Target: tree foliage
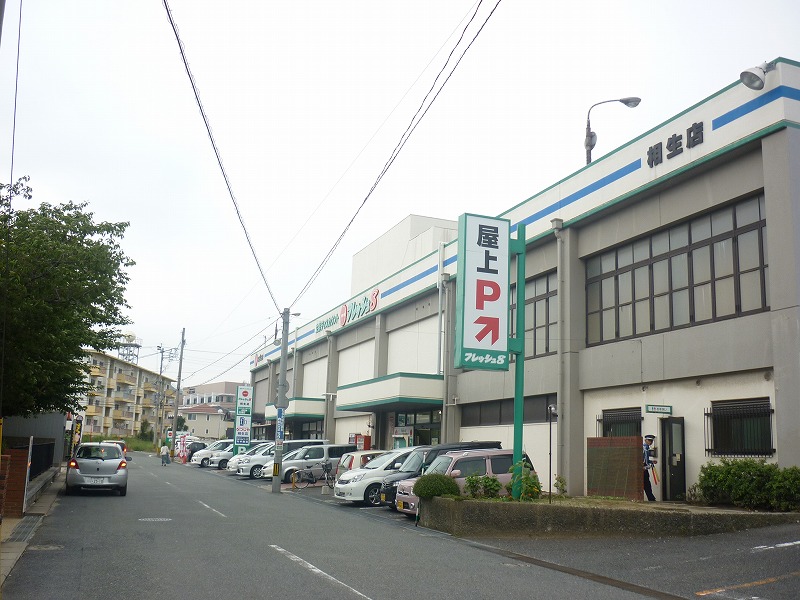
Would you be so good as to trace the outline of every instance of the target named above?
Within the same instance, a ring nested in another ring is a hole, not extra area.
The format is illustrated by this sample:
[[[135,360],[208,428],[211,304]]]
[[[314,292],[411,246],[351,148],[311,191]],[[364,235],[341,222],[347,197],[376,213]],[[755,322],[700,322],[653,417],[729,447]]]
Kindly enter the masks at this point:
[[[124,254],[119,243],[129,223],[95,222],[93,213],[85,211],[87,204],[70,202],[56,206],[43,203],[37,209],[11,210],[11,198],[32,199],[32,192],[26,176],[11,185],[0,184],[0,225],[2,232],[0,243],[0,318],[4,332],[2,358],[2,414],[27,416],[43,412],[75,410],[78,399],[92,386],[84,380],[87,370],[84,348],[92,348],[101,351],[117,347],[121,327],[131,321],[121,312],[128,307],[123,295],[129,278],[125,269],[135,264]]]

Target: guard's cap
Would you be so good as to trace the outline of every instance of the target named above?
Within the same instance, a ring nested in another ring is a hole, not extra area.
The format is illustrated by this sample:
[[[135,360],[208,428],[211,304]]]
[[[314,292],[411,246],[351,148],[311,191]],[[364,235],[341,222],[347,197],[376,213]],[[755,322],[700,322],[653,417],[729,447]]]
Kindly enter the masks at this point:
[[[657,436],[650,434],[644,436],[644,439],[648,439],[653,440]]]

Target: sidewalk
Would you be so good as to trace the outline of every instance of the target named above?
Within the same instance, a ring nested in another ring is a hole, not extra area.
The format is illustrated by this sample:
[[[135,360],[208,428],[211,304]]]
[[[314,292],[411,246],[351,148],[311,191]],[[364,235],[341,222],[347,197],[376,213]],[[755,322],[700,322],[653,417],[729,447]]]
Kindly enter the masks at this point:
[[[30,540],[44,517],[48,514],[62,489],[65,478],[65,472],[62,468],[53,481],[44,489],[39,497],[32,505],[28,506],[24,517],[18,518],[4,517],[0,525],[0,588],[4,584],[5,580],[27,547]]]

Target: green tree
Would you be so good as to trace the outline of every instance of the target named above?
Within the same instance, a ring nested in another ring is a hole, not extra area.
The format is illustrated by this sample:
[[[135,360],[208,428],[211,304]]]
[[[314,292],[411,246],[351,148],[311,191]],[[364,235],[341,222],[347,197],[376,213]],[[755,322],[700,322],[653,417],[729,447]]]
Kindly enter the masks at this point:
[[[37,209],[11,210],[11,198],[30,200],[33,195],[26,176],[11,185],[0,184],[0,319],[2,323],[2,364],[0,368],[0,395],[3,416],[27,416],[50,411],[65,412],[76,409],[78,400],[91,386],[84,378],[88,371],[84,349],[91,348],[101,351],[116,347],[122,326],[131,322],[121,311],[128,307],[123,294],[129,278],[124,269],[134,264],[123,252],[118,242],[129,223],[95,222],[92,213],[85,211],[87,204],[70,202],[56,206],[43,203]]]

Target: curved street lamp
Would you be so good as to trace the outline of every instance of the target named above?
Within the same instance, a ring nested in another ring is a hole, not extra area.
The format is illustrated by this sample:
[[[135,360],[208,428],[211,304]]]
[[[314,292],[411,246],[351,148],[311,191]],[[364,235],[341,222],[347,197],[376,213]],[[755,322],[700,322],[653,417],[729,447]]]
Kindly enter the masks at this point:
[[[625,97],[625,98],[602,101],[592,105],[587,113],[586,130],[586,135],[584,144],[586,151],[586,163],[587,165],[591,163],[591,152],[595,145],[597,137],[595,133],[591,131],[590,120],[590,114],[593,107],[606,103],[618,102],[622,103],[631,108],[638,106],[641,101],[641,99],[637,97]]]

